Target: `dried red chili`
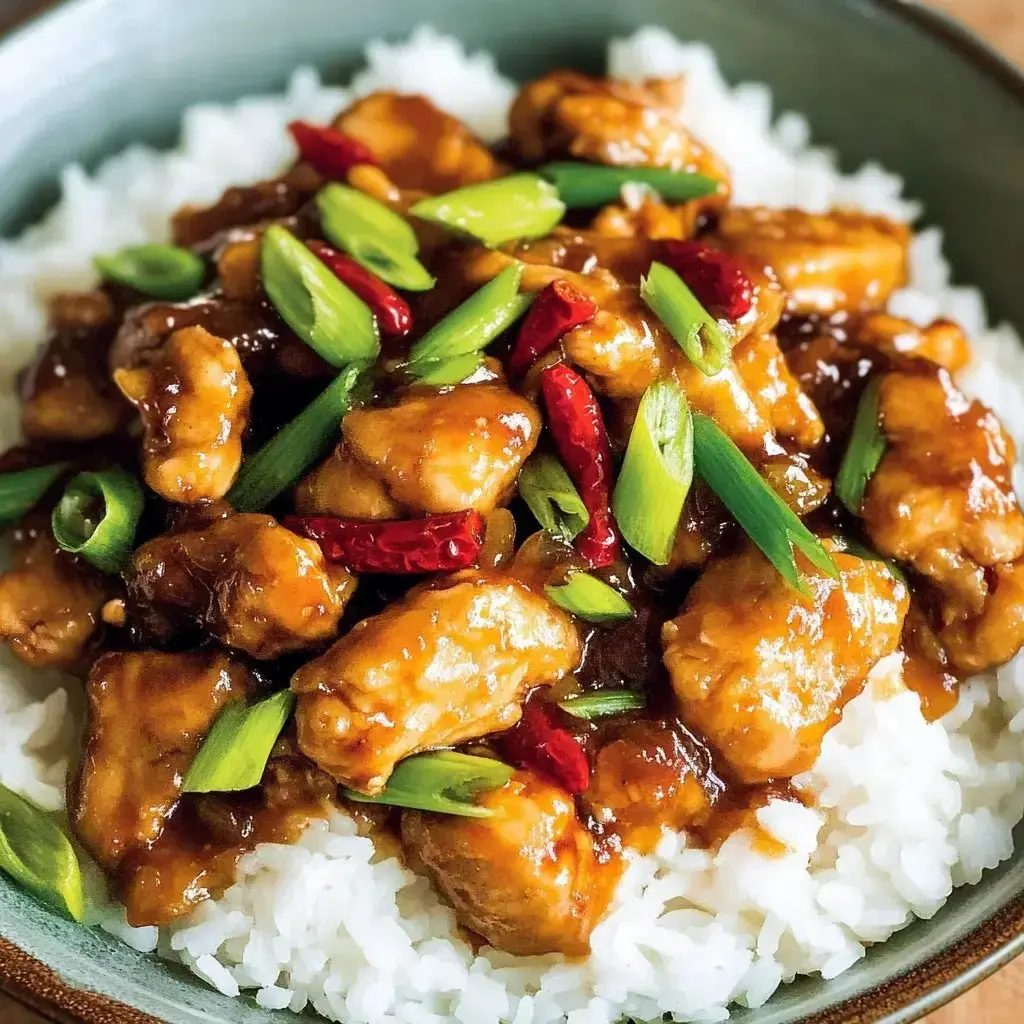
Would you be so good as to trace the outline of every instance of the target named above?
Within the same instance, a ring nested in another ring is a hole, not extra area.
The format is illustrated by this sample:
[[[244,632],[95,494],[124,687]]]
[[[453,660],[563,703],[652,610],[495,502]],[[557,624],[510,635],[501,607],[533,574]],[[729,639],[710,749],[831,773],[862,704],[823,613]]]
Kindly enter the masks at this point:
[[[483,542],[484,522],[481,514],[473,510],[403,521],[362,521],[323,517],[285,517],[282,523],[286,528],[316,540],[328,561],[342,564],[352,571],[388,574],[411,574],[455,570],[469,567],[475,563]]]
[[[575,370],[564,364],[556,364],[544,370],[541,376],[541,387],[547,412],[548,424],[563,464],[578,490],[589,515],[589,523],[575,539],[576,549],[591,567],[604,567],[621,557],[620,539],[610,508],[612,481],[612,460],[608,436],[599,405],[588,384]]]
[[[534,360],[553,348],[564,335],[574,328],[590,321],[597,313],[597,304],[580,289],[565,279],[557,279],[549,284],[538,294],[521,326],[517,339],[508,359],[508,370],[511,375],[518,376],[525,372]]]
[[[753,306],[754,286],[748,273],[734,256],[694,241],[665,240],[660,245],[660,259],[683,279],[701,303],[715,318],[736,321],[748,313]]]
[[[301,158],[312,166],[327,179],[343,180],[351,168],[358,164],[378,164],[371,150],[360,141],[329,127],[317,126],[301,121],[293,121],[287,127],[299,149]]]
[[[558,725],[555,719],[559,712],[550,705],[538,700],[531,700],[525,705],[521,721],[499,739],[498,744],[502,756],[520,767],[533,769],[549,778],[574,795],[584,792],[589,787],[590,767],[585,751],[569,730]]]
[[[410,307],[403,297],[390,286],[353,259],[322,242],[314,240],[306,243],[308,248],[348,287],[368,305],[376,318],[381,332],[391,337],[403,337],[411,331],[413,323]]]

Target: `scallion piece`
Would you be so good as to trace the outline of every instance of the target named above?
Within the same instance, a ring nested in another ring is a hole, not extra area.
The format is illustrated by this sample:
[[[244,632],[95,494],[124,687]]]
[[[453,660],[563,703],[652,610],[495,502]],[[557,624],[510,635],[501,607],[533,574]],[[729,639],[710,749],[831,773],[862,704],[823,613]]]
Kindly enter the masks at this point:
[[[869,382],[862,394],[858,405],[851,436],[835,481],[835,494],[853,515],[860,515],[868,482],[880,463],[888,444],[880,425],[879,399],[880,379],[876,377]]]
[[[124,248],[115,253],[96,256],[93,264],[104,279],[129,287],[149,296],[169,301],[180,301],[193,297],[202,285],[207,272],[203,261],[191,251],[171,244],[152,243]]]
[[[406,220],[384,204],[360,191],[336,182],[322,188],[316,197],[324,234],[334,245],[342,249],[372,272],[393,286],[412,291],[425,291],[434,287],[435,279],[416,257],[419,245],[415,232]]]
[[[579,494],[561,463],[554,456],[544,454],[531,457],[522,468],[518,481],[519,493],[543,529],[553,536],[566,542],[571,542],[586,526],[589,521],[589,514]]]
[[[456,384],[464,381],[475,373],[482,366],[482,355],[478,352],[456,356],[451,359],[421,364],[415,371],[416,380],[420,383],[441,386]]]
[[[809,593],[795,561],[795,551],[799,551],[819,570],[832,578],[839,578],[839,572],[832,558],[820,542],[761,477],[739,449],[709,417],[693,412],[693,422],[695,471],[719,497],[739,524],[770,561],[788,584],[803,594]]]
[[[644,709],[647,704],[645,694],[630,690],[607,690],[595,693],[568,698],[560,702],[560,707],[569,714],[575,717],[587,720],[597,720]]]
[[[17,522],[41,499],[46,492],[67,468],[67,463],[62,462],[54,464],[12,472],[0,475],[0,526],[7,526]]]
[[[184,780],[183,791],[189,793],[232,792],[248,789],[259,784],[274,745],[294,710],[296,698],[290,690],[284,689],[257,703],[249,705],[239,701],[229,704],[220,712],[193,761]]]
[[[550,233],[563,217],[565,206],[553,185],[536,174],[519,173],[478,184],[467,186],[442,195],[421,200],[409,210],[412,215],[473,237],[492,247],[514,240],[541,237]]]
[[[641,297],[662,322],[693,364],[707,376],[713,376],[721,370],[731,351],[731,340],[725,328],[707,312],[682,278],[666,265],[655,260],[641,283]]]
[[[338,436],[341,420],[351,406],[355,389],[365,368],[357,363],[344,371],[296,417],[284,426],[258,451],[245,459],[227,498],[236,510],[243,512],[256,512],[261,510],[302,476],[305,471],[327,455]]]
[[[85,899],[79,860],[67,836],[58,826],[53,817],[4,786],[0,784],[0,868],[37,897],[76,921],[81,921],[85,914]]]
[[[553,162],[539,168],[539,173],[554,184],[562,201],[570,208],[592,208],[620,201],[622,187],[629,183],[642,184],[654,190],[665,200],[671,202],[683,202],[713,194],[719,189],[719,183],[712,178],[699,174],[662,168],[640,167],[615,167],[573,162]]]
[[[514,774],[515,768],[497,760],[450,751],[437,751],[407,758],[397,765],[382,793],[371,796],[347,789],[343,790],[345,797],[357,802],[382,804],[466,817],[487,818],[493,815],[492,811],[475,803],[475,798],[481,793],[504,786]]]
[[[693,427],[685,394],[675,381],[663,380],[650,385],[642,398],[630,436],[626,453],[612,499],[612,508],[621,533],[630,546],[654,564],[665,565],[670,560],[683,508],[693,477]]]
[[[101,471],[78,473],[68,484],[59,502],[53,510],[51,521],[54,537],[61,548],[84,559],[106,573],[120,573],[131,557],[136,529],[144,506],[144,493],[138,481],[130,474],[118,467]]]
[[[583,572],[575,572],[569,576],[566,582],[560,586],[546,585],[545,591],[549,599],[560,607],[588,622],[603,624],[622,622],[632,618],[634,613],[628,601],[612,587],[595,577]]]
[[[370,308],[348,288],[304,245],[280,225],[271,225],[264,234],[260,254],[263,285],[275,309],[294,332],[332,366],[340,367],[350,362],[370,362],[377,356],[380,346],[376,323]]]

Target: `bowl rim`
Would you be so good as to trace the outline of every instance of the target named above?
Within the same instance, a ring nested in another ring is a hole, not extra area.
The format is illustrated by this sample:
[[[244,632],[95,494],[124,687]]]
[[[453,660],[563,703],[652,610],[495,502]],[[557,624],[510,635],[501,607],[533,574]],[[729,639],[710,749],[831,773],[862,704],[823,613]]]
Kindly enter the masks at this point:
[[[942,1007],[1004,967],[1024,951],[1024,893],[1020,894],[956,943],[908,971],[885,980],[876,990],[853,997],[803,1019],[796,1024],[909,1024]],[[0,992],[56,1024],[160,1024],[156,1017],[97,992],[77,988],[64,981],[59,973],[0,936]],[[879,10],[939,42],[950,54],[963,59],[978,73],[996,84],[1024,109],[1024,70],[981,38],[976,31],[944,11],[918,0],[842,0],[844,5],[862,11]],[[0,58],[43,24],[75,10],[103,6],[110,0],[58,0],[13,22],[0,36]]]

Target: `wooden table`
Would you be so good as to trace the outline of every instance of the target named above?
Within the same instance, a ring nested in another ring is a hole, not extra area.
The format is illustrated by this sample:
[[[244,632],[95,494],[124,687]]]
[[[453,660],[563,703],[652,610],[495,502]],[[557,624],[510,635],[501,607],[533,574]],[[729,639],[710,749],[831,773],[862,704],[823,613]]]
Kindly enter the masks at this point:
[[[923,1024],[1015,1024],[1024,1019],[1024,956],[947,1007],[929,1016]],[[963,20],[1018,62],[1024,65],[1024,0],[924,0]],[[46,0],[0,0],[0,32],[23,15],[47,5]],[[44,1024],[44,1019],[0,994],[0,1024]]]

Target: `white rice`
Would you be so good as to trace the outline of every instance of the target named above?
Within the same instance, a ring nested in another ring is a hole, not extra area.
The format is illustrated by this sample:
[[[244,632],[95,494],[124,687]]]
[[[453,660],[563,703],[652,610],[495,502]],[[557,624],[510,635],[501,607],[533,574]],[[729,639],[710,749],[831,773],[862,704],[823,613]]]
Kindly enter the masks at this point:
[[[937,724],[924,721],[917,697],[901,687],[899,655],[880,663],[865,690],[826,738],[816,766],[799,781],[817,796],[817,810],[777,801],[759,812],[760,824],[792,851],[774,859],[753,850],[747,833],[733,835],[716,854],[688,847],[683,836],[667,835],[655,853],[630,864],[609,917],[594,931],[590,958],[570,964],[558,956],[517,958],[485,948],[476,955],[457,933],[453,915],[424,881],[382,854],[341,813],[310,829],[296,846],[264,845],[241,861],[235,886],[172,928],[130,929],[117,908],[99,906],[96,920],[133,945],[183,962],[208,983],[230,996],[248,988],[266,1008],[306,1007],[348,1024],[431,1021],[608,1024],[623,1017],[724,1020],[730,1003],[760,1006],[781,983],[813,971],[831,979],[911,919],[935,915],[955,885],[971,883],[1012,853],[1011,829],[1024,812],[1024,659],[964,687],[957,708]],[[322,86],[313,71],[297,71],[285,96],[248,99],[230,107],[204,105],[186,112],[180,148],[164,155],[136,147],[105,163],[92,178],[75,166],[63,174],[63,200],[43,223],[15,242],[0,243],[0,352],[8,375],[26,360],[44,332],[44,302],[54,291],[91,285],[93,253],[166,236],[169,214],[184,201],[212,201],[227,185],[272,174],[292,156],[283,125],[292,118],[326,119],[355,95],[383,87],[423,92],[488,138],[500,137],[513,89],[485,55],[467,56],[456,42],[422,28],[404,45],[371,44],[366,68],[347,90]],[[824,210],[837,204],[904,217],[917,215],[898,177],[874,165],[843,177],[830,153],[808,147],[808,124],[795,113],[772,120],[771,95],[764,85],[727,86],[707,46],[681,44],[662,30],[648,29],[610,46],[610,72],[625,77],[685,71],[688,75],[686,115],[694,129],[733,164],[737,201]],[[971,334],[979,359],[963,383],[996,409],[1019,442],[1024,442],[1024,354],[1011,327],[988,328],[983,299],[975,288],[952,288],[937,229],[922,232],[912,247],[912,285],[893,298],[891,310],[922,323],[940,314],[957,318]],[[6,656],[0,679],[0,781],[49,808],[62,805],[66,762],[74,757],[76,719],[58,682],[24,670]],[[2,441],[16,437],[16,406],[9,387],[0,401]]]

